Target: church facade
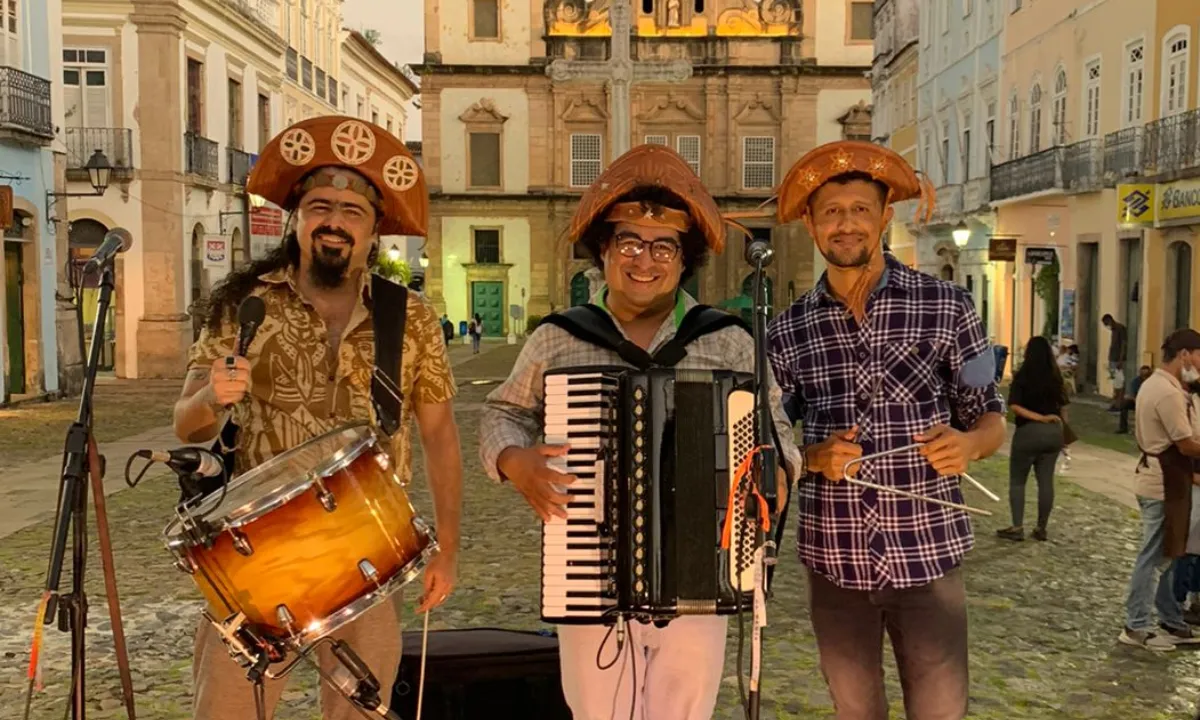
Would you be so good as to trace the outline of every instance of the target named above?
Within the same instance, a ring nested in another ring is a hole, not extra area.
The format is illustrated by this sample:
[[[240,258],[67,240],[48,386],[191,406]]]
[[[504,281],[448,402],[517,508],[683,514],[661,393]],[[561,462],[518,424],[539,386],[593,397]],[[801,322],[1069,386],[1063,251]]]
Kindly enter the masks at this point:
[[[524,8],[503,0],[425,1],[426,57],[421,69],[424,165],[431,194],[431,221],[424,251],[431,260],[426,272],[426,294],[455,324],[479,312],[487,335],[522,334],[527,319],[588,300],[590,260],[565,242],[566,229],[580,195],[615,156],[613,144],[667,143],[688,160],[725,212],[753,210],[770,200],[791,164],[816,145],[841,138],[871,139],[870,83],[872,3],[825,0],[536,0]],[[777,251],[769,271],[775,313],[811,286],[821,269],[802,224],[775,227],[771,217],[746,221],[755,238],[769,239]],[[725,254],[712,257],[686,288],[703,303],[733,307],[747,291],[751,268],[743,258],[744,235],[732,230]],[[626,96],[609,81],[623,75],[633,79]],[[612,12],[613,1],[630,3],[627,15]],[[642,72],[655,66],[672,67],[674,72]],[[628,46],[622,47],[622,27],[630,31]],[[633,66],[620,62],[626,51]]]

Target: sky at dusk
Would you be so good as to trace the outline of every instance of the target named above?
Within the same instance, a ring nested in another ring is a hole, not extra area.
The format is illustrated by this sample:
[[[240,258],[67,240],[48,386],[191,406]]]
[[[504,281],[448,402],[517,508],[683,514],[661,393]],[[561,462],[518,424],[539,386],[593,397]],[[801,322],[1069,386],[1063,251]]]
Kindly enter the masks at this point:
[[[342,9],[344,27],[355,30],[375,29],[381,34],[381,53],[390,60],[407,64],[417,64],[422,62],[424,50],[424,31],[423,0],[345,0]],[[405,140],[417,140],[421,138],[421,123],[420,112],[410,106]]]

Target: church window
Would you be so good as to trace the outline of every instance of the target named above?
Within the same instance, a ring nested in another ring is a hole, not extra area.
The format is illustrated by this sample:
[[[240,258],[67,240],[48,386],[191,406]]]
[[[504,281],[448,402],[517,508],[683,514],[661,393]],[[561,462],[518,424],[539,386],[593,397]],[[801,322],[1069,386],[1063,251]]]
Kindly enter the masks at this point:
[[[570,137],[570,187],[586,187],[591,185],[600,175],[602,168],[602,146],[601,135],[586,133],[573,133]]]
[[[499,188],[501,184],[501,134],[497,132],[469,132],[469,183],[472,188]]]
[[[498,0],[472,0],[472,39],[496,40],[500,38],[500,29],[499,6]]]

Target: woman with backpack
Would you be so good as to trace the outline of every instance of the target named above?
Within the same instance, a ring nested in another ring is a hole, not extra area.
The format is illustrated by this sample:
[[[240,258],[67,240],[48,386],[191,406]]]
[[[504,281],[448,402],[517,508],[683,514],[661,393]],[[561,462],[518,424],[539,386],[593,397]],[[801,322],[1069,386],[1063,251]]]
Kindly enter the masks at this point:
[[[468,325],[468,332],[471,337],[473,350],[473,354],[478,354],[480,350],[481,337],[484,331],[482,317],[476,312]]]

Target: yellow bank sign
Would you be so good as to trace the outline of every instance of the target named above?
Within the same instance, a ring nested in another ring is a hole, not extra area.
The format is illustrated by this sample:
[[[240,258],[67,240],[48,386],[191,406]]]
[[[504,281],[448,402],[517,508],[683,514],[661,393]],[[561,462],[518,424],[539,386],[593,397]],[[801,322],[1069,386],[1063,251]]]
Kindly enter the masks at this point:
[[[1128,225],[1161,226],[1192,220],[1200,224],[1200,179],[1190,179],[1170,183],[1158,184],[1122,184],[1117,187],[1118,205],[1118,223]]]

